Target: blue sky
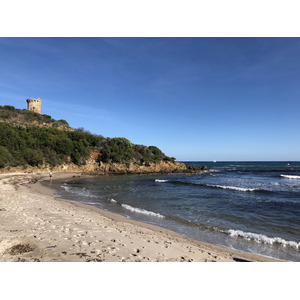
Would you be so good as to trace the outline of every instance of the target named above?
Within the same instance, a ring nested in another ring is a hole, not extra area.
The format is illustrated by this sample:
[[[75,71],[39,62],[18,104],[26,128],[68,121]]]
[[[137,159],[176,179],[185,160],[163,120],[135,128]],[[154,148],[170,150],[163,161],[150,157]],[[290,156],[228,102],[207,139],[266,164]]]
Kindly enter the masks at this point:
[[[73,128],[83,127],[93,133],[100,134],[106,137],[125,137],[135,144],[156,145],[168,155],[183,160],[300,160],[300,117],[300,38],[0,38],[0,105],[11,105],[22,109],[27,107],[26,98],[39,98],[43,100],[42,113],[51,115],[54,119],[66,119]]]

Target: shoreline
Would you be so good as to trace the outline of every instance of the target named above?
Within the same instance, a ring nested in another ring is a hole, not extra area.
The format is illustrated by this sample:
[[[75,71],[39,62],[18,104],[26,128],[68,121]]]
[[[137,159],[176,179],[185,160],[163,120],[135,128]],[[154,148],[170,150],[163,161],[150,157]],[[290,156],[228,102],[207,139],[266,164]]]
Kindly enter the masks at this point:
[[[72,201],[53,197],[55,188],[43,186],[40,181],[49,180],[48,173],[24,174],[20,173],[0,174],[0,185],[3,192],[0,198],[0,229],[1,233],[0,246],[1,261],[42,261],[46,262],[55,261],[59,262],[92,261],[118,262],[122,261],[165,262],[170,261],[177,262],[181,261],[188,262],[215,262],[219,261],[234,262],[240,261],[263,262],[270,262],[281,261],[275,259],[225,248],[185,237],[173,231],[158,226],[129,219],[125,217],[93,206]],[[74,172],[72,173],[55,173],[55,180],[64,179],[81,176],[88,177],[80,173]]]

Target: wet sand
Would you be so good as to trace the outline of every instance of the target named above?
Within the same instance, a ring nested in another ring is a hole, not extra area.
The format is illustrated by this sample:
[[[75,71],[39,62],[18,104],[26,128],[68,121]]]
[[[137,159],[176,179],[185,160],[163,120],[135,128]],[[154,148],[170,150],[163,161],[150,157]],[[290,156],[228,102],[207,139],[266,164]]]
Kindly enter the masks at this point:
[[[153,225],[130,220],[120,215],[108,212],[92,206],[66,200],[53,198],[53,189],[46,187],[39,182],[46,180],[49,182],[49,175],[45,173],[25,174],[19,173],[0,174],[0,261],[5,262],[9,261],[44,262],[75,262],[79,261],[86,262],[242,262],[246,261],[257,262],[278,261],[267,257],[235,251],[184,237],[172,231]],[[60,179],[69,178],[75,176],[81,176],[81,173],[54,173],[54,179]]]

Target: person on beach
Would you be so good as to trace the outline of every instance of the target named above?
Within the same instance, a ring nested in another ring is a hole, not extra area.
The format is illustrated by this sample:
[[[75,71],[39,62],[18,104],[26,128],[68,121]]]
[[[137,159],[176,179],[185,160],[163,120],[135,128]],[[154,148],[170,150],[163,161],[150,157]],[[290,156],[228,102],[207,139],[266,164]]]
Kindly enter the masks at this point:
[[[50,180],[50,184],[52,184],[52,180],[53,174],[52,176],[52,171],[50,171],[49,174]]]

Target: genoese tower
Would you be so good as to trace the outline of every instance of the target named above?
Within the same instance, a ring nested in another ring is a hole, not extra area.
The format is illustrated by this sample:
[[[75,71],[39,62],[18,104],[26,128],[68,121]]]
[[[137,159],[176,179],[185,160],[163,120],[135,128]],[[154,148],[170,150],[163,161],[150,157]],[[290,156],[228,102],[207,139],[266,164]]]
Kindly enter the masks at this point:
[[[39,97],[38,99],[28,99],[26,100],[28,104],[28,108],[27,106],[28,111],[31,111],[41,114],[41,107],[42,101]]]

